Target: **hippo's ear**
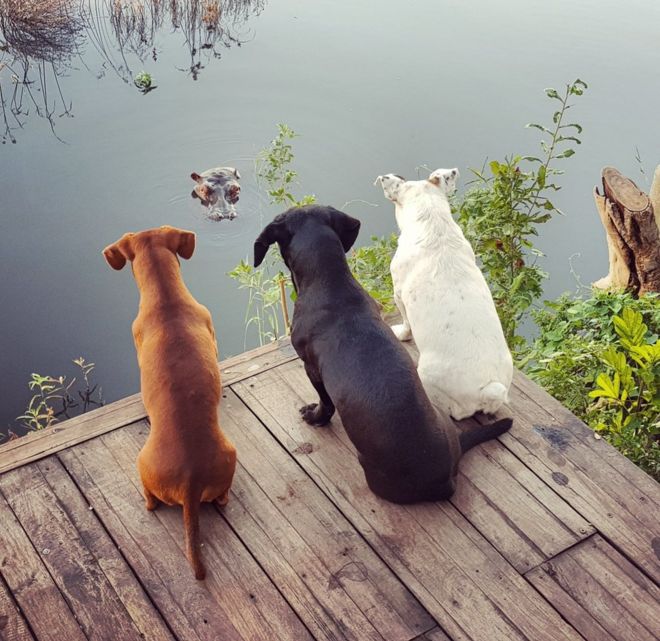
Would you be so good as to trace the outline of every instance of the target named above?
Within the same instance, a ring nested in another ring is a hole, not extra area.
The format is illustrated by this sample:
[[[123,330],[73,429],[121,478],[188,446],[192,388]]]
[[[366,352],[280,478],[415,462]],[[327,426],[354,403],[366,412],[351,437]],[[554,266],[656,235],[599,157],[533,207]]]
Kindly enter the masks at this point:
[[[128,233],[116,242],[108,246],[103,250],[103,254],[106,260],[111,267],[116,270],[121,270],[125,265],[128,260],[133,260],[134,254],[130,241],[133,234]]]
[[[241,178],[239,171],[237,169],[233,168],[233,172],[236,179],[238,180],[242,179]]]
[[[179,242],[176,251],[183,259],[190,259],[194,252],[196,239],[195,233],[190,231],[179,230]]]
[[[344,251],[348,252],[354,244],[359,232],[361,224],[359,220],[333,208],[329,208],[330,224],[341,240]]]
[[[269,248],[273,243],[277,242],[281,243],[285,241],[288,234],[285,221],[276,219],[264,228],[254,243],[254,267],[258,267],[262,263]]]
[[[198,182],[202,182],[202,178],[198,173],[194,172],[191,173],[191,177],[194,181]]]

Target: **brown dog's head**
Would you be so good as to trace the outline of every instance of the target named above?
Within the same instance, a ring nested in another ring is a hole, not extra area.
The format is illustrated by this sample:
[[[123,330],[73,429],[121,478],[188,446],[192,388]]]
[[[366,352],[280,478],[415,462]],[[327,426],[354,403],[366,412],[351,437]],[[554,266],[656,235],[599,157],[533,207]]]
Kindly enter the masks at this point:
[[[189,259],[193,254],[195,247],[195,233],[168,226],[163,226],[159,228],[151,229],[136,233],[126,233],[117,241],[103,250],[103,255],[110,266],[116,270],[121,270],[125,265],[127,261],[133,261],[137,253],[145,249],[160,247],[165,247],[173,253],[178,255],[185,259]]]
[[[294,237],[300,237],[300,243],[312,251],[319,242],[325,242],[329,236],[323,234],[332,230],[341,242],[344,252],[348,252],[356,240],[360,227],[360,221],[332,207],[315,205],[293,208],[275,217],[271,223],[264,228],[254,244],[254,266],[258,267],[264,259],[270,245],[277,242],[282,256],[286,264],[290,267],[289,260],[290,246]]]

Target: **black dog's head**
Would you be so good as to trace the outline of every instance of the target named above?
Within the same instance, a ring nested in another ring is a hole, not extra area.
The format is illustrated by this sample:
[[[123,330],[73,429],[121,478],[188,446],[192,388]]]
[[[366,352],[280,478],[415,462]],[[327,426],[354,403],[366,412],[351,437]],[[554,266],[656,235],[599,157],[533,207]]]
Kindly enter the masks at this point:
[[[360,227],[360,221],[340,211],[328,206],[311,205],[302,207],[293,208],[275,217],[271,223],[265,227],[254,243],[254,266],[258,267],[262,262],[271,244],[277,241],[284,261],[290,268],[289,259],[289,248],[295,236],[305,235],[308,243],[322,242],[323,235],[330,231],[334,232],[341,242],[344,252],[348,252],[356,240]]]

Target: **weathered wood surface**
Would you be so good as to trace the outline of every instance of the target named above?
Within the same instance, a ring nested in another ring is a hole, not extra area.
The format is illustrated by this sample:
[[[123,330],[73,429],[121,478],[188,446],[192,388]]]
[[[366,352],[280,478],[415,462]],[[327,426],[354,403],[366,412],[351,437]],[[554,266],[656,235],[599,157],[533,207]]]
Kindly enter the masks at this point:
[[[34,641],[34,637],[30,632],[26,622],[16,606],[14,599],[9,589],[4,582],[0,579],[0,639],[4,641]]]
[[[86,641],[86,637],[77,622],[64,597],[50,575],[41,557],[3,496],[3,491],[0,492],[0,573],[29,624],[37,639],[65,639],[69,641]]]
[[[291,640],[310,641],[311,636],[226,522],[210,504],[201,509],[200,524],[203,540],[202,554],[207,571],[207,581],[196,582],[184,553],[184,537],[181,508],[161,506],[152,513],[146,511],[134,459],[145,438],[149,426],[142,422],[63,451],[59,456],[96,513],[100,517],[134,573],[139,577],[150,598],[166,619],[178,639],[194,639],[202,641],[253,639],[266,641]]]
[[[660,633],[660,619],[659,615],[660,589],[600,536],[596,535],[561,554],[528,573],[527,577],[545,597],[583,636],[588,641],[656,641]]]
[[[139,393],[55,425],[47,429],[30,433],[25,436],[0,445],[0,473],[16,468],[123,426],[145,418],[146,413]],[[287,338],[269,344],[261,348],[235,356],[220,362],[222,384],[226,386],[291,360],[297,357]]]
[[[316,396],[289,344],[285,342],[223,362],[224,391],[220,422],[239,450],[239,464],[229,504],[224,510],[207,504],[201,514],[202,552],[209,573],[205,583],[195,581],[184,553],[181,509],[162,507],[152,514],[145,510],[134,458],[146,438],[148,424],[127,399],[96,414],[99,421],[38,435],[38,446],[28,438],[0,449],[0,497],[0,639],[45,641],[115,639],[259,641],[644,641],[657,638],[660,610],[658,589],[660,546],[660,487],[525,377],[516,373],[512,395],[513,430],[472,450],[461,462],[457,491],[450,502],[409,506],[390,505],[371,494],[338,416],[328,428],[310,428],[299,418],[298,407]]]
[[[249,548],[280,590],[285,593],[301,618],[317,639],[392,640],[407,640],[435,626],[433,620],[387,567],[374,553],[335,506],[328,500],[292,457],[287,454],[235,394],[229,392],[221,409],[221,425],[240,452],[239,470],[232,488],[232,497],[224,513],[232,528]],[[303,447],[294,457],[304,457],[310,452]]]
[[[612,458],[610,446],[594,438],[593,433],[572,414],[548,401],[550,411],[537,402],[545,403],[547,394],[518,374],[511,395],[512,404],[515,409],[515,424],[511,431],[501,436],[500,440],[530,469],[610,540],[626,551],[627,555],[656,581],[660,580],[660,522],[658,518],[660,502],[660,486],[620,455]]]
[[[353,448],[336,416],[329,428],[314,429],[302,423],[297,408],[313,399],[315,393],[307,380],[300,363],[294,362],[236,384],[234,389],[289,452],[302,451],[309,452],[298,458],[301,465],[359,530],[379,554],[411,589],[452,638],[486,639],[508,641],[514,638],[528,638],[537,641],[556,641],[580,638],[469,522],[451,503],[397,506],[378,499],[367,488]],[[468,477],[470,465],[488,464],[474,452],[463,463]]]

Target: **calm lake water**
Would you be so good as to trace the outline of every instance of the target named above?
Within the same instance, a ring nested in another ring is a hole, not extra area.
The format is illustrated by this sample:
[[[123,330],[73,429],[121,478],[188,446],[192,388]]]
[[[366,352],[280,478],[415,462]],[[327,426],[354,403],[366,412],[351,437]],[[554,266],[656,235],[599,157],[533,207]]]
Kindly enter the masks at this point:
[[[177,0],[143,0],[145,14],[111,19],[110,6],[132,3],[112,0],[74,0],[68,4],[78,30],[60,30],[49,46],[21,41],[31,49],[29,84],[13,103],[12,67],[16,32],[0,32],[0,85],[7,128],[0,152],[1,378],[0,431],[22,412],[31,394],[26,386],[31,372],[56,375],[73,373],[71,359],[81,355],[96,363],[95,377],[109,402],[139,390],[139,378],[130,329],[139,298],[130,270],[112,272],[100,252],[123,233],[168,224],[197,232],[197,253],[181,266],[188,287],[213,313],[222,358],[256,346],[256,336],[243,332],[247,297],[225,274],[242,258],[250,257],[252,244],[263,224],[279,211],[257,190],[254,157],[274,136],[277,122],[285,122],[302,135],[294,143],[301,193],[314,193],[320,202],[341,206],[364,222],[358,243],[395,229],[393,208],[372,183],[377,174],[392,172],[415,178],[418,165],[459,167],[464,178],[484,161],[510,153],[535,154],[540,132],[523,128],[530,121],[548,122],[553,106],[542,91],[547,86],[560,87],[580,76],[590,87],[572,110],[572,119],[584,125],[583,144],[568,162],[557,204],[566,213],[543,227],[539,243],[546,255],[548,298],[577,286],[568,261],[586,284],[606,273],[606,244],[591,196],[602,166],[612,163],[647,189],[635,158],[637,146],[648,175],[660,160],[660,49],[658,42],[660,3],[655,1],[483,0],[352,1],[254,0],[225,2],[219,30],[208,33],[204,27],[215,19],[212,3]],[[206,221],[198,201],[190,199],[190,173],[225,164],[236,166],[243,176],[238,218],[231,222]],[[158,89],[143,96],[131,82],[142,69],[152,74]]]

